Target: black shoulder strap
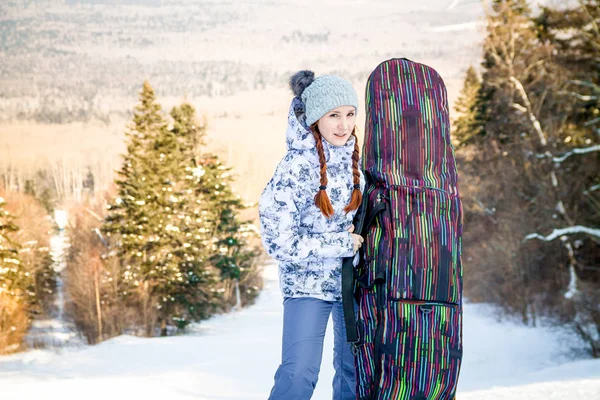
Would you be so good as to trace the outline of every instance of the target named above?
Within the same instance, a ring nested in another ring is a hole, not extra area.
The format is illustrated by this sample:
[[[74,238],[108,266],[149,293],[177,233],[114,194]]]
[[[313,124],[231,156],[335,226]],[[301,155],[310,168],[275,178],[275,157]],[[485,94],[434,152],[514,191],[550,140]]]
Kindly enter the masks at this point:
[[[378,203],[371,209],[366,218],[366,222],[367,223],[362,226],[361,227],[360,233],[364,238],[368,232],[368,231],[376,217],[383,211],[385,210],[387,206],[387,202],[383,201]]]
[[[363,195],[362,202],[356,214],[354,219],[355,231],[362,235],[363,231],[365,218],[367,214],[368,204],[368,198],[366,190]]]
[[[343,308],[346,330],[347,342],[355,344],[358,340],[358,336],[356,324],[356,318],[354,310],[354,272],[353,257],[343,258],[342,269],[342,298]],[[386,202],[380,202],[367,213],[368,203],[368,197],[365,192],[362,203],[354,219],[355,231],[364,237],[377,215],[386,208]]]
[[[342,269],[342,301],[344,317],[346,329],[347,342],[352,343],[356,343],[358,339],[354,306],[354,272],[353,257],[343,258]]]

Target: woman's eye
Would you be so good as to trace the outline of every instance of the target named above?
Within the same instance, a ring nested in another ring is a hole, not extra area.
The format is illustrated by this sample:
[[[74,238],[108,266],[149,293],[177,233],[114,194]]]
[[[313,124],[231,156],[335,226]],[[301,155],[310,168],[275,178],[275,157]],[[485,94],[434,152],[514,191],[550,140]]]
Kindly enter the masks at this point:
[[[339,115],[336,114],[332,114],[329,116],[333,117],[337,117]]]
[[[349,116],[354,116],[354,113],[352,112],[347,115]]]

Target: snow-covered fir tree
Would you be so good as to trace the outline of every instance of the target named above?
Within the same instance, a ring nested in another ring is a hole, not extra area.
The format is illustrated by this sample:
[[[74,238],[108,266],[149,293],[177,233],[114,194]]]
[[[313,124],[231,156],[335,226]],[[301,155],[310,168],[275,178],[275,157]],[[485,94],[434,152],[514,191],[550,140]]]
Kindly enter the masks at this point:
[[[0,293],[18,298],[21,301],[28,302],[30,297],[34,294],[33,289],[33,283],[31,277],[22,269],[19,253],[19,244],[15,241],[14,236],[19,229],[14,220],[14,216],[6,210],[6,203],[4,198],[0,197]]]
[[[213,300],[212,287],[216,278],[207,261],[209,254],[205,236],[210,230],[201,199],[196,197],[191,178],[193,163],[189,150],[180,145],[184,135],[183,131],[189,130],[193,122],[185,122],[183,117],[170,129],[149,83],[145,81],[140,97],[140,104],[136,107],[133,123],[127,132],[128,150],[117,180],[118,195],[110,207],[103,229],[110,238],[122,265],[122,296],[141,311],[143,324],[147,335],[152,335],[158,323],[161,327],[161,331],[164,335],[167,324],[207,314],[206,308]],[[194,115],[186,115],[193,121]]]
[[[231,188],[230,171],[212,154],[203,154],[204,127],[200,125],[193,106],[186,104],[172,108],[169,117],[164,117],[150,85],[146,81],[140,95],[140,103],[136,108],[132,124],[127,132],[128,150],[117,180],[118,195],[109,206],[108,215],[102,229],[107,235],[121,264],[121,295],[132,307],[141,311],[141,319],[147,335],[153,335],[159,325],[162,336],[167,334],[167,325],[173,325],[182,328],[191,322],[205,318],[222,308],[223,281],[239,279],[245,265],[257,255],[247,248],[243,230],[246,224],[238,220],[238,212],[243,209],[241,199],[235,196]]]
[[[477,96],[479,95],[481,82],[474,67],[470,65],[467,70],[462,89],[459,96],[454,105],[454,107],[458,115],[452,126],[453,130],[452,134],[457,143],[457,147],[461,147],[470,143],[474,137],[480,133],[481,129],[481,125],[477,120]]]
[[[231,168],[224,166],[216,155],[207,154],[203,156],[202,165],[205,172],[206,184],[197,188],[206,196],[211,208],[211,216],[214,226],[212,245],[214,251],[210,261],[219,270],[223,280],[228,280],[235,293],[235,306],[240,307],[242,303],[241,292],[249,301],[257,295],[258,288],[252,284],[246,285],[247,277],[255,272],[255,261],[259,251],[250,247],[250,242],[252,238],[256,237],[257,233],[251,222],[240,219],[240,212],[248,208],[232,187],[233,177],[233,172]]]

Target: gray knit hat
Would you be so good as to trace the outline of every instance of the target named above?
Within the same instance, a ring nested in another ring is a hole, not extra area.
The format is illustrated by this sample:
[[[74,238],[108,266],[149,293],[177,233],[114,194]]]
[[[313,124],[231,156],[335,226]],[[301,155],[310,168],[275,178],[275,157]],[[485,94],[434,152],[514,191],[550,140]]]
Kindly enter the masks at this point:
[[[356,92],[351,83],[344,79],[333,75],[324,75],[315,79],[314,72],[307,70],[296,72],[290,79],[290,87],[296,97],[300,97],[305,105],[306,111],[306,124],[309,126],[318,120],[329,111],[337,107],[345,105],[354,106],[358,112],[358,97]]]

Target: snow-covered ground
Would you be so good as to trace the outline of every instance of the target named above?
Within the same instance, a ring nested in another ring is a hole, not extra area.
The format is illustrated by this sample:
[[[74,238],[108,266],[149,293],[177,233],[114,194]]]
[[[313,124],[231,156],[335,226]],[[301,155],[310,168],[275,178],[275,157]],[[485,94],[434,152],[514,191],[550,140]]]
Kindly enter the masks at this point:
[[[189,335],[149,339],[126,336],[118,337],[95,346],[67,348],[60,351],[36,350],[0,358],[0,391],[2,399],[105,399],[234,400],[267,399],[280,355],[282,308],[275,265],[265,267],[265,289],[254,306],[228,315],[219,316],[194,327]],[[459,387],[459,400],[558,399],[600,399],[600,360],[570,361],[569,349],[574,339],[543,328],[534,329],[496,320],[490,306],[467,304],[464,311],[464,330],[465,352]],[[332,361],[332,331],[328,330],[320,379],[313,398],[319,400],[331,399]]]

